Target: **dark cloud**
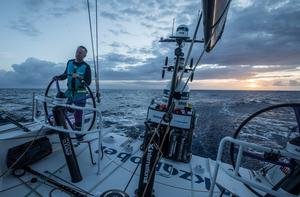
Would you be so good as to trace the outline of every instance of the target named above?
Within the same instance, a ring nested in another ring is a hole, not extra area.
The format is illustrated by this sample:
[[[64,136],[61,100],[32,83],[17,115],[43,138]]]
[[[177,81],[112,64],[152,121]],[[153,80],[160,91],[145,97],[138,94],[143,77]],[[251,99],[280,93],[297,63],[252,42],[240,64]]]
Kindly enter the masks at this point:
[[[160,54],[159,45],[157,42],[153,42],[151,47],[147,48],[128,48],[127,54],[123,54],[111,53],[104,55],[100,61],[100,73],[101,79],[108,80],[159,80],[161,77],[161,68],[163,65],[164,57],[161,52]],[[145,55],[152,55],[147,58],[144,58]],[[125,68],[119,67],[123,65],[125,66]]]
[[[291,1],[284,3],[280,0],[256,0],[247,7],[242,7],[236,4],[231,5],[223,37],[213,51],[205,55],[200,64],[208,64],[212,66],[200,67],[196,70],[195,79],[241,79],[258,78],[257,74],[265,72],[289,70],[299,67],[300,57],[300,25],[299,21],[300,15],[300,1]],[[109,45],[115,49],[124,48],[123,54],[119,54],[115,51],[102,56],[100,62],[101,79],[110,80],[156,80],[160,79],[164,56],[168,54],[170,61],[174,56],[175,44],[158,43],[159,38],[171,33],[172,23],[172,17],[176,18],[175,27],[180,24],[187,24],[190,28],[190,36],[192,36],[195,26],[197,15],[201,7],[199,0],[177,2],[173,0],[142,2],[144,1],[120,1],[114,0],[108,1],[100,0],[104,8],[100,12],[100,16],[111,21],[115,26],[107,31],[117,36],[123,34],[130,34],[122,21],[134,21],[145,29],[154,40],[150,48],[133,48],[123,43],[108,41]],[[67,13],[76,12],[84,7],[83,3],[78,5],[63,3],[47,8],[49,15],[56,17],[60,17]],[[32,36],[36,36],[40,33],[31,22],[26,19],[13,23],[12,28]],[[28,0],[28,6],[32,9],[44,10],[43,5],[52,3],[57,1],[35,0]],[[294,80],[274,82],[274,86],[298,86],[300,81]],[[192,55],[195,63],[203,48],[203,45],[196,44]],[[6,75],[10,77],[19,75],[18,66],[9,72],[1,71],[1,78]],[[31,69],[27,60],[19,67]],[[198,39],[202,39],[204,28],[200,27]],[[52,75],[56,67],[52,62],[53,70],[48,71]],[[187,43],[184,49],[186,54],[189,46]]]
[[[120,29],[119,33],[120,31],[120,35],[121,34],[133,35],[131,33],[123,29]]]
[[[295,67],[299,65],[300,41],[300,25],[299,21],[300,15],[300,1],[292,1],[286,4],[284,4],[271,11],[272,5],[278,4],[282,1],[267,0],[263,1],[255,0],[253,5],[243,9],[238,9],[233,7],[230,11],[223,37],[218,45],[213,52],[205,57],[203,62],[225,65],[292,65]],[[198,49],[198,55],[200,52]]]
[[[24,3],[25,7],[30,10],[33,11],[33,10],[37,10],[43,7],[43,5],[48,1],[44,0],[25,0]]]
[[[117,42],[112,42],[114,43],[112,43],[108,45],[114,48],[117,48],[121,47],[121,44]]]
[[[0,83],[2,88],[9,88],[13,87],[15,88],[38,87],[44,87],[47,85],[54,75],[62,74],[65,68],[64,65],[41,60],[34,58],[27,58],[24,63],[16,64],[12,65],[12,71],[6,71],[0,70]]]
[[[77,5],[79,4],[75,5],[71,5],[73,4],[66,6],[65,5],[57,7],[51,7],[49,8],[47,13],[49,13],[49,15],[59,18],[70,14],[75,13],[81,10],[83,8]]]
[[[24,34],[25,35],[33,37],[39,36],[41,33],[35,26],[31,21],[29,21],[25,18],[19,18],[19,19],[15,21],[11,21],[8,27],[12,29],[20,32]]]
[[[271,85],[276,86],[287,86],[287,84],[282,81],[276,81]]]
[[[289,80],[287,81],[275,81],[273,84],[273,86],[300,86],[300,82],[297,80]]]
[[[119,12],[127,15],[136,16],[140,16],[145,14],[145,12],[137,9],[135,8],[129,8],[131,7],[121,10],[121,12]]]
[[[115,49],[119,49],[124,48],[122,49],[126,48],[124,49],[130,49],[130,46],[124,43],[117,42],[113,42],[109,44],[108,45]]]
[[[125,63],[126,64],[134,64],[139,63],[140,60],[136,58],[131,57],[127,55],[118,54],[114,53],[110,53],[110,54],[104,56],[104,59],[107,61],[112,63],[113,64]]]
[[[60,18],[67,15],[77,12],[83,9],[85,9],[85,5],[83,3],[73,2],[72,1],[68,2],[59,1],[53,0],[24,0],[24,7],[20,11],[20,15],[18,20],[10,20],[7,26],[9,28],[20,32],[25,35],[33,37],[41,35],[42,33],[36,26],[36,21],[46,21],[49,17],[53,17]]]
[[[108,29],[109,32],[117,36],[121,34],[131,35],[132,34],[127,31],[119,27],[119,28],[112,29]]]
[[[289,86],[300,86],[300,82],[296,80],[289,80]]]
[[[132,80],[124,82],[124,80],[109,80],[107,81],[101,81],[101,82],[100,86],[105,88],[108,89],[136,89],[160,89],[165,86],[166,82],[162,80],[158,81],[154,81],[146,80],[148,81],[136,80]]]
[[[154,27],[154,25],[144,22],[141,22],[141,25],[149,29],[153,29]]]
[[[123,16],[118,13],[113,12],[109,11],[101,11],[100,14],[102,17],[115,21],[118,20],[122,20],[124,19]]]
[[[217,67],[205,68],[201,68],[197,69],[195,76],[196,79],[246,79],[255,76],[255,73],[253,69],[249,67],[243,67],[237,66],[233,67],[227,66],[229,67],[221,67],[215,66]]]
[[[107,65],[105,60],[100,62],[100,68],[102,65],[102,68],[100,72],[101,79],[108,80],[159,80],[161,76],[161,69],[162,63],[160,60],[159,62],[157,58],[148,58],[146,62],[142,62],[139,60],[129,59],[124,61],[120,61],[118,60],[124,59],[121,57],[117,57],[118,61],[115,61],[116,62],[109,61],[111,63]],[[117,62],[122,62],[123,65],[126,62],[133,62],[133,61],[140,65],[129,67],[129,69],[114,69],[119,65]]]

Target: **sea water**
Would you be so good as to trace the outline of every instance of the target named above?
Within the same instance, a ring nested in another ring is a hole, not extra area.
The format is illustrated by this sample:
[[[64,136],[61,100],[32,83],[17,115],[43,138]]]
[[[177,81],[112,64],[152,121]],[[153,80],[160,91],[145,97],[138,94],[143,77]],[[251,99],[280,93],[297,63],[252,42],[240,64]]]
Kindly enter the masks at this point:
[[[206,157],[215,158],[220,140],[225,136],[232,136],[241,122],[253,113],[261,109],[272,105],[290,102],[300,102],[300,92],[278,91],[235,91],[195,90],[190,92],[190,100],[197,114],[197,122],[194,130],[193,147],[193,153],[199,155]],[[123,132],[132,137],[136,137],[144,131],[144,123],[147,112],[147,107],[153,98],[159,98],[162,94],[162,90],[101,90],[101,106],[104,123],[104,127],[115,127],[114,132]],[[297,126],[293,109],[285,108],[287,109],[277,109],[259,116],[252,121],[243,129],[239,138],[264,145],[269,146],[279,146],[285,143],[287,133]],[[19,121],[23,122],[30,121],[32,113],[32,94],[43,95],[45,90],[39,89],[0,89],[0,108],[11,112]],[[6,120],[0,119],[0,124],[5,124]]]

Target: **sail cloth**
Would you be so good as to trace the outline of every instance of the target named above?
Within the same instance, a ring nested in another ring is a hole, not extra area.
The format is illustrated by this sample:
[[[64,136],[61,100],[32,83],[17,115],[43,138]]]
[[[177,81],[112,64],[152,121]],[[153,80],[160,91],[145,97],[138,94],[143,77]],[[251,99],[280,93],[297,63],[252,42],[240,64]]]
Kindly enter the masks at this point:
[[[225,26],[228,10],[231,0],[203,0],[202,2],[203,10],[203,14],[204,36],[204,41],[206,48],[206,52],[210,52],[214,47],[217,43],[221,37]]]

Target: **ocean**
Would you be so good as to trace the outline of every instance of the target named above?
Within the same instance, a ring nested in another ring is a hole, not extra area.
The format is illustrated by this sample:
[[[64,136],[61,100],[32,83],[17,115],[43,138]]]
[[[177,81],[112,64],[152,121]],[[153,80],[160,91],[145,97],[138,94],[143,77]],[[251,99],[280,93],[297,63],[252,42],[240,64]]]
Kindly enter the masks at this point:
[[[197,122],[194,131],[193,145],[192,148],[194,154],[215,159],[218,145],[223,136],[232,136],[234,132],[243,120],[256,111],[269,106],[282,103],[293,102],[300,102],[300,92],[276,91],[231,91],[199,90],[193,90],[190,94],[190,101],[197,113]],[[162,90],[101,90],[102,97],[101,102],[104,123],[104,127],[115,127],[115,132],[123,132],[134,138],[144,131],[144,123],[147,112],[147,108],[152,99],[162,96]],[[286,109],[277,109],[259,116],[249,123],[242,131],[239,138],[268,146],[284,146],[287,133],[297,126],[293,109]],[[33,92],[37,95],[44,94],[44,90],[40,89],[0,89],[0,108],[8,111],[15,115],[19,121],[24,122],[31,120],[32,98]],[[5,124],[6,120],[0,119],[0,124]]]

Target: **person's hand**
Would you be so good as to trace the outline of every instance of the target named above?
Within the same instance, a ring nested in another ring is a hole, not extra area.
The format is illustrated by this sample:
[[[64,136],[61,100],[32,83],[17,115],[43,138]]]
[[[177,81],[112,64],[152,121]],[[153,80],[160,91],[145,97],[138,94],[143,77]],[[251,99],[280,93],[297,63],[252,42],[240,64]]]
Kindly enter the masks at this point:
[[[59,76],[55,76],[51,79],[54,80],[59,80]]]
[[[74,73],[73,72],[72,77],[78,79],[82,79],[81,76],[76,73]]]

